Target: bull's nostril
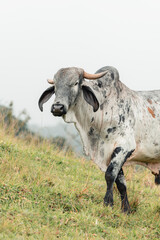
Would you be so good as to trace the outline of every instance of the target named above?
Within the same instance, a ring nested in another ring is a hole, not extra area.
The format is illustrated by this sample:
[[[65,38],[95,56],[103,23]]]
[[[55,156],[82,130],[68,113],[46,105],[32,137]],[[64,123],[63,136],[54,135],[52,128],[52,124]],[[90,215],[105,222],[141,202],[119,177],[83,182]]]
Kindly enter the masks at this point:
[[[53,115],[57,116],[61,116],[66,113],[65,108],[63,104],[59,104],[55,103],[57,104],[53,104],[51,110],[51,111],[53,114]]]

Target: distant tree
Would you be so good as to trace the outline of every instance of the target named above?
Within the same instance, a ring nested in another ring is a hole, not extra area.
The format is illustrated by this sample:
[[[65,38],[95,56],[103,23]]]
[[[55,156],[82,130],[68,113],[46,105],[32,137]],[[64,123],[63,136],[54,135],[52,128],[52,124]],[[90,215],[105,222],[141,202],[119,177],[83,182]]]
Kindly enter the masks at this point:
[[[41,136],[28,129],[28,123],[30,119],[30,117],[26,111],[27,110],[22,110],[18,116],[19,117],[15,117],[13,113],[13,102],[10,102],[9,106],[6,106],[0,105],[0,119],[4,119],[1,121],[4,121],[5,127],[9,132],[12,131],[14,132],[15,136],[20,137],[22,137],[26,139],[26,141],[30,141],[34,138],[33,137],[39,141],[43,141],[44,139],[45,138]],[[65,138],[61,137],[55,137],[49,140],[52,143],[60,149],[66,152],[68,151],[72,151],[72,149],[67,142]]]
[[[4,122],[7,128],[9,128],[14,127],[15,133],[16,136],[23,132],[31,132],[28,129],[27,125],[29,120],[30,120],[30,117],[24,109],[21,113],[20,113],[18,117],[15,117],[13,114],[13,102],[10,102],[9,106],[8,107],[1,105],[0,106],[0,112],[4,120]],[[21,120],[21,119],[23,115],[23,120]]]
[[[66,139],[62,137],[54,137],[56,138],[52,138],[52,140],[51,140],[54,145],[55,145],[60,149],[66,152],[71,151],[72,151],[72,147],[68,144]]]

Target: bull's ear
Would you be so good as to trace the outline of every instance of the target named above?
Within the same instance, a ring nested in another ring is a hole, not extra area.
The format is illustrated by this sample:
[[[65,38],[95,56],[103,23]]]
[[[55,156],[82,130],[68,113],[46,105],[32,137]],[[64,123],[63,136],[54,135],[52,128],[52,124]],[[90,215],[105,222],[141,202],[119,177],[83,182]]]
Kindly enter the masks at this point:
[[[48,88],[43,92],[43,93],[40,98],[38,102],[39,107],[42,112],[43,110],[43,104],[48,101],[55,92],[55,87],[53,86]]]
[[[93,108],[94,113],[95,112],[97,111],[99,107],[99,103],[95,95],[90,87],[88,86],[83,85],[82,88],[84,98],[88,104],[89,103]]]

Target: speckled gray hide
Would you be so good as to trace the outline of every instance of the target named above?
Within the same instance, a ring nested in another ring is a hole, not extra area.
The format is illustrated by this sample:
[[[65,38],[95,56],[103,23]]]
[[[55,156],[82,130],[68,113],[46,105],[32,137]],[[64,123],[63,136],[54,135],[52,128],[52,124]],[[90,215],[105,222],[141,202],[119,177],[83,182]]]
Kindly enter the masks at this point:
[[[120,81],[118,71],[112,67],[105,67],[96,72],[100,72],[108,70],[104,76],[96,80],[85,81],[80,73],[82,69],[74,68],[61,69],[55,76],[55,93],[56,95],[55,102],[59,102],[65,105],[67,109],[67,113],[63,117],[65,122],[74,123],[81,137],[83,144],[85,153],[98,165],[101,170],[105,172],[111,160],[111,156],[116,148],[120,148],[124,150],[119,155],[117,161],[122,161],[129,151],[134,153],[126,159],[126,163],[134,163],[142,165],[150,169],[153,174],[158,174],[160,169],[160,91],[140,91],[138,92],[131,90]],[[93,111],[93,107],[86,102],[83,95],[82,86],[89,86],[95,95],[99,103],[99,109],[95,112]],[[79,85],[74,85],[77,80],[79,81]]]

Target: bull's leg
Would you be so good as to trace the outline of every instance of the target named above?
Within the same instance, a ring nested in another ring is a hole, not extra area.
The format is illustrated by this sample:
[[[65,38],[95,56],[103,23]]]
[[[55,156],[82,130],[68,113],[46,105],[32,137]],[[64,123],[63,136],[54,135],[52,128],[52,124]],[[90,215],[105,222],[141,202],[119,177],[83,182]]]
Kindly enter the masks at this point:
[[[121,197],[121,208],[123,212],[129,212],[130,210],[130,208],[127,195],[126,183],[124,175],[122,168],[121,168],[115,181],[118,189],[120,193]]]
[[[159,169],[159,174],[156,174],[155,177],[155,184],[160,185],[160,171]]]
[[[117,147],[114,151],[111,157],[111,161],[109,165],[105,174],[105,177],[107,185],[107,191],[104,198],[104,204],[107,205],[113,206],[113,185],[117,178],[119,172],[126,160],[130,157],[134,150],[127,151],[123,148],[121,147]]]

